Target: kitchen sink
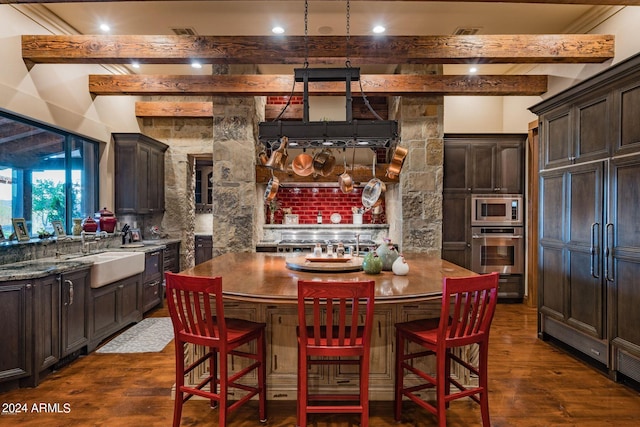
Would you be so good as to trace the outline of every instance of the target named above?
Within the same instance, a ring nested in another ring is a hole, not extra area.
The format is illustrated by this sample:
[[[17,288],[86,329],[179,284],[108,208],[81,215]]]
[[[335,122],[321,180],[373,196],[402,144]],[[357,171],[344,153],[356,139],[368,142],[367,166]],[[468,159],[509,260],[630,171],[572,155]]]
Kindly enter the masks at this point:
[[[121,252],[106,252],[89,255],[77,258],[79,260],[93,262],[91,269],[91,279],[90,286],[93,288],[98,288],[139,273],[143,272],[145,267],[145,256],[144,252],[129,252],[123,251]]]

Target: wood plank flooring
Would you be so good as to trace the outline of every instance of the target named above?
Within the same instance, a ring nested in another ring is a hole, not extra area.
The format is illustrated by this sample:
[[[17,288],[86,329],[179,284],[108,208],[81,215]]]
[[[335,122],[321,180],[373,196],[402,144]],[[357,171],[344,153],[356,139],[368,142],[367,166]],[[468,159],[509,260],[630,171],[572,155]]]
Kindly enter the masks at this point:
[[[490,341],[489,383],[492,426],[578,426],[582,427],[635,426],[640,425],[640,393],[613,382],[601,373],[550,345],[536,338],[536,310],[520,304],[499,304],[493,324]],[[16,390],[0,394],[0,403],[18,403],[27,405],[29,414],[0,416],[0,426],[83,426],[110,426],[163,427],[171,425],[173,404],[169,394],[174,381],[173,343],[159,353],[133,354],[93,354],[83,357],[57,372],[50,374],[37,388]],[[403,423],[396,423],[393,418],[391,402],[372,402],[370,426],[436,426],[434,417],[406,401]],[[217,426],[217,412],[208,408],[208,402],[192,400],[186,403],[181,426]],[[478,405],[468,401],[458,401],[451,404],[448,414],[448,425],[454,427],[481,425]],[[269,402],[267,426],[295,426],[295,402]],[[316,427],[350,427],[358,425],[358,418],[350,415],[316,415],[310,417],[310,425]],[[239,427],[260,426],[255,405],[243,408],[231,416],[229,425]],[[30,411],[38,403],[68,405],[68,413],[40,413]],[[151,316],[168,316],[166,309],[158,309]]]

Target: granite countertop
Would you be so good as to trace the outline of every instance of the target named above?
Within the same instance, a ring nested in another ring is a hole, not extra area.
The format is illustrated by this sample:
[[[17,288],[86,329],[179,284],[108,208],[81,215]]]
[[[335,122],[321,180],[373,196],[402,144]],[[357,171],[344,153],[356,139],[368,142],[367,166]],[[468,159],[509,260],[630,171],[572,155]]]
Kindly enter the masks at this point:
[[[15,263],[0,265],[0,282],[34,279],[90,267],[94,261],[87,260],[83,260],[83,256],[92,255],[105,252],[118,252],[122,251],[133,252],[151,252],[165,248],[167,244],[176,243],[180,242],[180,239],[158,239],[156,240],[147,240],[140,242],[144,246],[127,247],[123,248],[119,246],[112,248],[107,248],[85,254],[81,253],[67,254],[56,257],[50,257],[33,260],[23,261]]]

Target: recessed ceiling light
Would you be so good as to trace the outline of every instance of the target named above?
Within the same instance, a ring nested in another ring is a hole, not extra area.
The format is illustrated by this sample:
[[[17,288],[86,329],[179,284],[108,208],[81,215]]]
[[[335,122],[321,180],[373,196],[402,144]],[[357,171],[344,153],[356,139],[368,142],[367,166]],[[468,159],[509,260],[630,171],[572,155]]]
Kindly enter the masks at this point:
[[[200,62],[196,61],[192,61],[191,65],[192,67],[193,68],[198,69],[202,68],[202,64]]]
[[[101,24],[100,25],[100,29],[104,32],[109,32],[110,30],[110,26],[108,24],[104,23],[103,23]]]
[[[385,33],[386,29],[384,26],[381,25],[377,25],[373,27],[372,31],[377,34]]]
[[[469,71],[471,73],[476,73],[477,71],[477,67],[474,66],[470,68]]]
[[[137,69],[140,68],[140,64],[137,62],[133,62],[131,65],[132,67]]]
[[[279,26],[275,26],[272,28],[272,32],[275,34],[282,34],[286,31],[285,30],[283,27]]]

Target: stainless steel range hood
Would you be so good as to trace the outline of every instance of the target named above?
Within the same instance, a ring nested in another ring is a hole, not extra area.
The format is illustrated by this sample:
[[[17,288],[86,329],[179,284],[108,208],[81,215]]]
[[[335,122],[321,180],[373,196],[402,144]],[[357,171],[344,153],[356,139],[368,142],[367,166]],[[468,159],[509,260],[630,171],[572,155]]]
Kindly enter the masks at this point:
[[[352,120],[352,101],[351,82],[360,80],[360,69],[351,67],[345,68],[295,68],[295,82],[304,82],[303,95],[303,121],[282,121],[260,122],[259,127],[259,139],[267,148],[274,149],[278,147],[283,136],[287,136],[290,148],[329,147],[340,148],[355,147],[370,148],[391,147],[398,139],[398,121],[381,120]],[[332,82],[335,81],[345,81],[346,109],[346,121],[309,121],[309,99],[308,84],[316,82]]]

